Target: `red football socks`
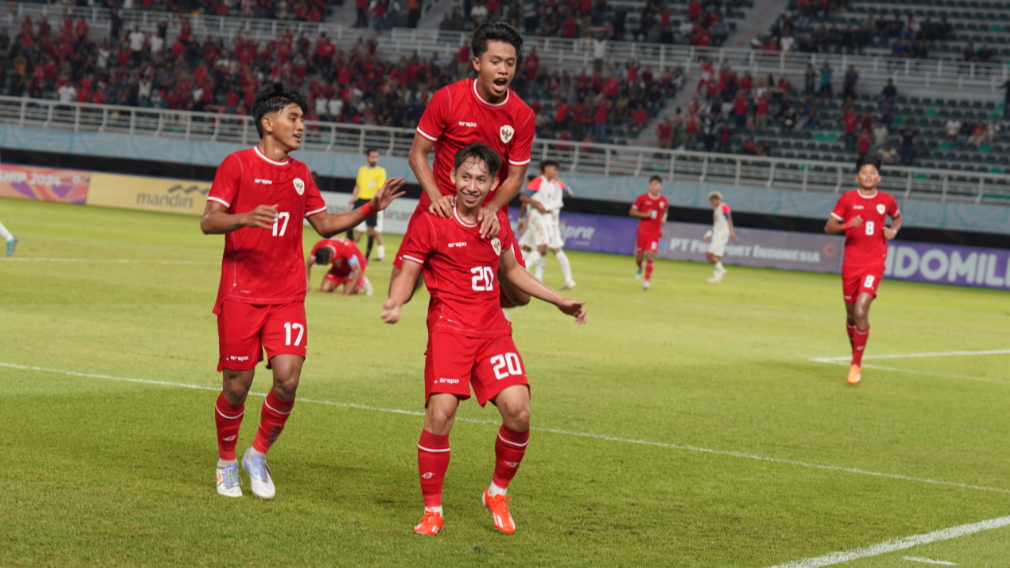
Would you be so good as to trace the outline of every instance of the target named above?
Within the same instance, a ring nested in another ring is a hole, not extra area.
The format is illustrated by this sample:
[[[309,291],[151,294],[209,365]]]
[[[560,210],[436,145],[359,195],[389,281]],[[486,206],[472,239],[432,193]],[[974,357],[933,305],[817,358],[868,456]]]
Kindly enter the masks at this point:
[[[244,413],[244,404],[232,405],[221,393],[218,398],[215,405],[215,418],[219,451],[219,459],[232,462],[236,459],[235,450],[237,438]]]
[[[290,401],[284,401],[275,396],[272,389],[267,395],[262,408],[260,425],[253,442],[253,449],[259,452],[266,453],[272,444],[280,435],[294,405],[294,398]]]
[[[425,507],[440,507],[445,476],[450,460],[449,435],[439,436],[423,429],[418,444],[418,465],[421,488]]]
[[[653,270],[654,261],[650,259],[645,261],[645,266],[644,281],[650,281]]]
[[[854,347],[854,336],[856,329],[856,325],[851,325],[847,323],[846,326],[848,336],[850,341],[850,347]]]
[[[496,459],[492,482],[498,487],[507,488],[515,474],[523,458],[529,439],[529,430],[521,432],[513,431],[502,425],[497,435],[495,450]]]
[[[858,328],[854,330],[852,347],[853,345],[853,351],[852,364],[855,365],[861,366],[861,363],[870,331],[869,325],[865,330],[859,330]]]

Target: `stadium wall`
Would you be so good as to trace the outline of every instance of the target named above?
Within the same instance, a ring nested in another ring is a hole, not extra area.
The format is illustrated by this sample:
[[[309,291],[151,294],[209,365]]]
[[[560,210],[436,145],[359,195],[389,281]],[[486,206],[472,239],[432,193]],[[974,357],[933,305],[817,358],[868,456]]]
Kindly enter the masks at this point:
[[[149,160],[153,157],[161,161],[215,167],[229,154],[244,148],[237,144],[103,133],[80,133],[6,126],[0,129],[0,147],[47,152]],[[761,187],[737,186],[678,180],[665,185],[664,193],[678,207],[708,208],[707,194],[718,189],[737,212],[817,219],[825,219],[837,200],[837,194],[783,190]],[[960,202],[943,202],[899,199],[907,227],[1010,235],[1010,207],[997,207]],[[561,177],[583,198],[624,202],[631,202],[647,189],[647,177],[581,175],[577,173],[567,173]],[[304,150],[296,155],[320,176],[353,179],[363,160],[358,154]],[[408,183],[417,183],[404,158],[384,156],[382,164],[390,176],[404,177]]]

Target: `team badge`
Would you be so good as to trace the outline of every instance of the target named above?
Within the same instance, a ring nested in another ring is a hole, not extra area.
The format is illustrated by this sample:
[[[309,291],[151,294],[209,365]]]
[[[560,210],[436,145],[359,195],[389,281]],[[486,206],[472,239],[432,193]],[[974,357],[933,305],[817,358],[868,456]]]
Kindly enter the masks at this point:
[[[886,209],[885,205],[881,204],[877,204],[876,208],[879,214],[883,215],[885,213]]]
[[[514,129],[509,125],[505,125],[500,128],[500,137],[503,143],[508,143],[512,138],[514,134]]]
[[[500,256],[501,252],[501,245],[500,240],[496,237],[491,239],[491,244],[496,254],[496,255]]]
[[[305,185],[303,181],[299,178],[294,178],[293,183],[295,189],[298,195],[303,195],[305,190]]]

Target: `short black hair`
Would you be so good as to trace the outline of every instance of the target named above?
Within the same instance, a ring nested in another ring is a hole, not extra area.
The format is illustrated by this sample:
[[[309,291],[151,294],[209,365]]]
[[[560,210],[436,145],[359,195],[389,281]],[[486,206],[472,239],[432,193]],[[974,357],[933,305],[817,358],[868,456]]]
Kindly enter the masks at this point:
[[[471,144],[460,150],[455,155],[455,162],[454,168],[458,170],[468,159],[473,159],[484,163],[487,166],[489,175],[496,176],[502,164],[502,159],[498,152],[484,143],[477,142]]]
[[[658,175],[654,175],[649,178],[649,182],[651,183],[651,182],[655,181],[662,184],[663,182],[662,178]]]
[[[541,161],[540,168],[541,171],[545,171],[547,167],[552,166],[560,169],[560,163],[552,159]]]
[[[264,135],[262,124],[262,118],[268,113],[281,111],[288,105],[293,103],[298,105],[304,114],[308,112],[308,102],[301,90],[296,87],[289,87],[278,81],[263,86],[256,94],[252,106],[252,112],[256,129],[261,139]]]
[[[374,152],[379,154],[379,150],[375,148],[366,148],[365,153],[366,157],[367,156]]]
[[[327,247],[323,247],[315,251],[315,264],[320,265],[324,265],[330,263],[332,259],[332,250]]]
[[[874,154],[875,155],[863,155],[859,156],[856,162],[856,173],[858,174],[865,165],[874,165],[879,174],[882,168],[882,160],[878,155]]]
[[[492,41],[507,43],[511,44],[515,48],[517,61],[522,57],[523,51],[523,39],[521,33],[514,27],[504,22],[486,22],[478,27],[473,33],[471,43],[471,48],[473,57],[480,58],[488,49],[488,43]]]

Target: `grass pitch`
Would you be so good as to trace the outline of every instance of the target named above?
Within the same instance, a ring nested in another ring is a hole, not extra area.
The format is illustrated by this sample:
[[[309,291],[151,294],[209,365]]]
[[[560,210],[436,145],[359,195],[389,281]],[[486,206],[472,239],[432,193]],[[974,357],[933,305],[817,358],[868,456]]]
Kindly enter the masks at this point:
[[[497,412],[468,400],[452,435],[453,454],[445,491],[446,529],[434,539],[411,533],[422,508],[415,461],[422,409],[425,294],[414,299],[396,326],[383,325],[378,316],[389,274],[388,262],[368,266],[378,296],[345,298],[313,292],[307,299],[309,352],[294,413],[269,458],[279,493],[270,503],[247,497],[229,500],[214,493],[215,446],[213,405],[219,383],[214,303],[223,237],[201,235],[195,218],[0,199],[0,218],[22,240],[14,261],[0,261],[0,364],[4,432],[0,465],[0,566],[595,566],[764,567],[1010,514],[1007,443],[1010,358],[1008,354],[872,360],[858,389],[845,385],[846,367],[811,360],[848,354],[839,277],[731,267],[724,285],[707,286],[705,265],[658,261],[651,291],[641,292],[629,257],[569,252],[578,286],[571,295],[589,301],[590,323],[580,328],[547,304],[533,305],[509,312],[532,385],[534,431],[525,461],[510,489],[518,531],[511,538],[496,533],[477,498],[491,478]],[[1004,292],[887,281],[873,309],[868,355],[1007,349],[1010,303]],[[860,567],[913,566],[904,556],[940,559],[968,566],[1006,566],[1009,527],[851,562]],[[238,451],[252,442],[261,397],[250,396]],[[270,378],[261,365],[254,392],[265,393]],[[561,285],[556,262],[549,258],[548,284]]]

